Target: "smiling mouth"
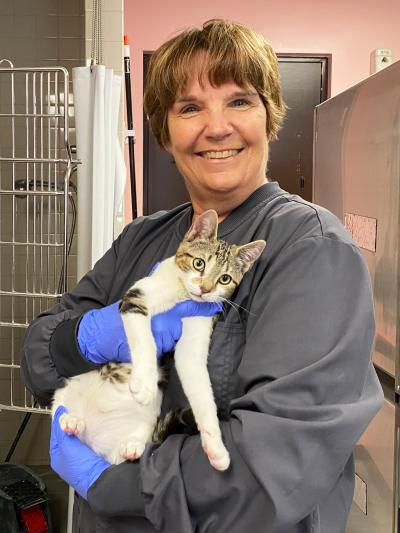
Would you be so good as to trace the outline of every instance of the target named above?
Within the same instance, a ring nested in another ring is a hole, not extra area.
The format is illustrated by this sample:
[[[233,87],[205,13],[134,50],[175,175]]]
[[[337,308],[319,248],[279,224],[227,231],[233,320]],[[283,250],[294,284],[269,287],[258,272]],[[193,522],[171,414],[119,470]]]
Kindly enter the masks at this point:
[[[225,159],[236,156],[239,153],[244,149],[242,148],[238,149],[223,150],[217,151],[204,151],[196,154],[207,159]]]

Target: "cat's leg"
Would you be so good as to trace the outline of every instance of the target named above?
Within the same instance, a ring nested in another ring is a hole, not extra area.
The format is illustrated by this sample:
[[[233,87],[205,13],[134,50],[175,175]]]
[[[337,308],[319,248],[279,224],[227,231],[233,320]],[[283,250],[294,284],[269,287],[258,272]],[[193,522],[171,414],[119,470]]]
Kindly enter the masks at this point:
[[[118,452],[120,457],[122,461],[127,460],[132,461],[140,458],[145,448],[146,443],[150,442],[154,424],[150,427],[149,425],[141,423],[139,428],[138,427],[127,436],[124,440],[119,447]]]
[[[143,278],[136,282],[127,292],[122,299],[120,306],[120,310],[132,356],[132,362],[133,370],[130,383],[130,387],[136,400],[143,405],[151,403],[157,395],[158,383],[157,349],[151,329],[151,316],[169,310],[179,301],[185,300],[186,294],[177,275],[174,257],[170,257],[162,262],[154,273],[149,277]]]
[[[146,444],[151,442],[156,422],[160,412],[162,397],[161,390],[158,390],[156,399],[152,404],[145,406],[138,406],[139,410],[135,409],[132,413],[134,422],[129,424],[130,430],[126,434],[119,446],[117,452],[117,462],[128,460],[132,461],[140,458],[143,453]],[[133,425],[135,429],[131,429]]]
[[[229,454],[224,445],[217,415],[217,411],[207,367],[207,359],[212,328],[212,318],[206,317],[192,317],[183,319],[183,328],[182,335],[175,349],[175,366],[185,393],[188,399],[201,436],[202,446],[212,466],[218,470],[226,470],[230,463]]]
[[[120,307],[120,311],[132,356],[132,371],[130,379],[130,388],[137,402],[143,405],[147,405],[153,401],[157,394],[158,387],[157,350],[151,329],[151,316],[147,305],[144,291],[134,285],[126,294],[122,300]]]
[[[78,435],[82,433],[85,428],[85,424],[83,418],[77,414],[71,412],[67,412],[62,414],[59,419],[59,424],[61,428],[65,433],[73,435]],[[70,391],[72,383],[68,382],[63,388],[56,390],[54,396],[52,406],[52,416],[53,418],[58,407],[63,406],[68,408],[69,406],[68,398],[71,393]]]

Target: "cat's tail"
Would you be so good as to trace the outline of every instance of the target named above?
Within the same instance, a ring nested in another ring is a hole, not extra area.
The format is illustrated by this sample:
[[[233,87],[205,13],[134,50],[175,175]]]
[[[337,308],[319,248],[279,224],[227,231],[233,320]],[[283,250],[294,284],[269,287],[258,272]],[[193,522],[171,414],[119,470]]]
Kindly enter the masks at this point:
[[[152,440],[155,443],[161,443],[167,439],[167,437],[173,434],[182,434],[193,435],[198,433],[198,429],[193,414],[192,409],[188,408],[183,408],[179,409],[176,409],[167,413],[164,418],[159,418],[157,422],[153,433]]]

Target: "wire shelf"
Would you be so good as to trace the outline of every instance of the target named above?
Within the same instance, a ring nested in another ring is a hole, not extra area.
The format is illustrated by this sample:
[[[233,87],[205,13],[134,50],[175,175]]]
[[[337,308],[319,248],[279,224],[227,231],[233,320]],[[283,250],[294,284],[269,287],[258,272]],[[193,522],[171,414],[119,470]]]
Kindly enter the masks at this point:
[[[67,287],[68,265],[68,253],[71,242],[71,222],[70,211],[76,212],[72,196],[76,193],[70,183],[70,177],[79,162],[73,159],[69,142],[68,112],[70,101],[68,71],[62,67],[34,68],[14,68],[9,61],[9,67],[2,67],[3,59],[0,63],[0,336],[0,409],[30,412],[48,412],[37,406],[33,397],[24,387],[20,371],[20,351],[25,331],[31,321],[40,313],[55,304]]]

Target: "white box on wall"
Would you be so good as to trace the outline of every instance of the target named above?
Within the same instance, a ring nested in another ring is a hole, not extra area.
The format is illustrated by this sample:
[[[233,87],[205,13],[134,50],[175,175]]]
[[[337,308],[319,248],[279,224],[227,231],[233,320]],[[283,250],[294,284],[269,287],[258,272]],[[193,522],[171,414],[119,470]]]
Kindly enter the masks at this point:
[[[392,63],[392,53],[391,49],[379,48],[372,51],[370,57],[370,75],[380,71],[388,66]]]

